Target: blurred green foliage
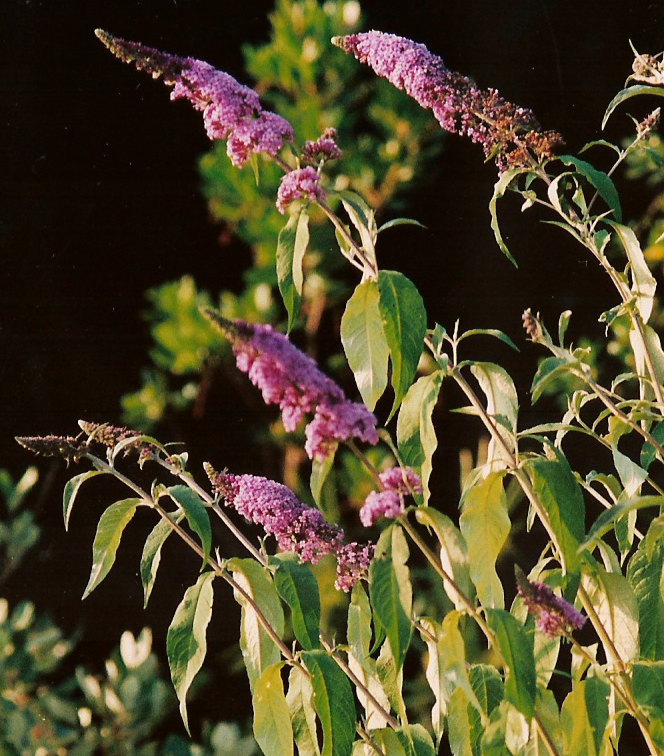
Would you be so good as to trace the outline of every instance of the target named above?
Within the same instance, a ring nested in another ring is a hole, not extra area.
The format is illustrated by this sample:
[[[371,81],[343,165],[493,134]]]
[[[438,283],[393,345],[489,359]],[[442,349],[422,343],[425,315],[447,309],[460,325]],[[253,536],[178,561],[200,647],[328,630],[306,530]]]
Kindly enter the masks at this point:
[[[408,192],[431,171],[432,159],[441,148],[444,136],[433,119],[402,92],[361,70],[351,58],[329,44],[331,37],[359,30],[362,20],[358,1],[319,3],[315,0],[278,0],[270,17],[272,32],[267,44],[244,47],[246,67],[264,104],[289,120],[294,128],[297,148],[316,138],[327,128],[336,128],[343,157],[326,165],[326,179],[330,189],[358,191],[380,215],[400,215]],[[151,325],[153,366],[144,372],[142,388],[122,398],[124,421],[136,428],[151,429],[170,412],[179,413],[194,400],[201,377],[217,369],[218,357],[228,353],[218,336],[197,311],[200,306],[217,304],[224,317],[256,322],[274,322],[284,317],[275,274],[276,237],[286,221],[273,205],[282,172],[274,163],[263,161],[240,170],[232,166],[225,152],[225,143],[217,143],[200,161],[202,187],[212,217],[224,226],[219,238],[223,248],[235,237],[250,248],[252,264],[244,271],[241,291],[224,290],[213,295],[199,289],[189,275],[148,291],[149,309],[146,316]],[[296,325],[312,340],[324,313],[346,302],[349,290],[343,258],[335,251],[334,231],[321,213],[313,213],[310,222],[311,238],[305,262],[306,272],[301,313]],[[221,264],[236,267],[236,261],[222,260]]]

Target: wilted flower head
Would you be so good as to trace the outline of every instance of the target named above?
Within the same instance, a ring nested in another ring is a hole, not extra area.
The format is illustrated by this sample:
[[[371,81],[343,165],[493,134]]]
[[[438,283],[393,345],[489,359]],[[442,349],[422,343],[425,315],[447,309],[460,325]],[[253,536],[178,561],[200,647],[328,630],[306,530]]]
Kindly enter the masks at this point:
[[[198,110],[202,111],[207,133],[210,139],[227,139],[227,152],[234,165],[241,166],[252,153],[265,153],[275,156],[285,141],[291,141],[293,137],[292,126],[280,116],[262,109],[257,94],[251,89],[241,84],[228,74],[215,69],[208,63],[188,57],[179,57],[145,46],[140,43],[123,40],[98,29],[95,35],[123,62],[134,62],[138,69],[148,71],[155,79],[162,75],[165,83],[173,87],[171,99],[185,98]]]
[[[306,442],[305,448],[310,458],[322,461],[342,441],[354,438],[373,444],[377,444],[376,418],[363,404],[350,402],[336,383],[320,371],[315,362],[292,344],[287,337],[275,331],[268,325],[253,325],[239,321],[233,322],[226,320],[209,308],[203,312],[230,340],[238,369],[247,374],[252,383],[260,389],[266,404],[279,404],[285,430],[292,433],[306,414],[314,413],[314,418],[305,428]]]
[[[373,544],[360,545],[356,543],[344,544],[344,531],[338,526],[327,522],[319,510],[305,505],[284,485],[259,476],[217,472],[207,463],[205,468],[215,492],[223,497],[226,504],[232,507],[248,521],[262,526],[267,534],[273,535],[282,550],[296,553],[303,562],[317,563],[324,555],[331,553],[337,556],[337,579],[335,584],[338,589],[348,591],[367,569],[373,553]]]
[[[320,183],[319,176],[313,167],[309,166],[304,168],[296,169],[290,171],[283,176],[277,194],[276,206],[281,214],[285,213],[285,208],[295,199],[322,200],[326,194]]]
[[[423,492],[420,477],[410,468],[391,467],[378,475],[384,489],[380,491],[373,491],[367,496],[359,514],[362,523],[365,527],[369,527],[380,517],[391,519],[398,517],[402,514],[405,508],[404,495]]]
[[[432,54],[425,46],[405,38],[376,31],[333,38],[333,43],[345,51],[352,53],[361,63],[366,63],[380,76],[387,79],[396,87],[403,90],[424,108],[431,109],[443,129],[465,136],[482,145],[486,156],[494,158],[501,172],[509,167],[530,165],[533,156],[539,161],[548,160],[554,147],[563,141],[556,132],[543,132],[531,111],[508,103],[493,89],[481,90],[469,78],[448,70],[441,58]]]
[[[586,618],[570,604],[563,599],[555,595],[549,586],[540,582],[531,582],[521,573],[517,572],[517,589],[525,604],[530,614],[534,615],[537,629],[550,637],[554,637],[571,633],[574,629],[579,629],[585,624]]]
[[[79,439],[68,436],[47,435],[45,436],[16,437],[17,443],[37,455],[49,457],[60,457],[67,462],[73,461],[77,461],[83,457],[87,451],[84,443]]]
[[[306,141],[302,150],[301,158],[304,163],[311,163],[324,162],[331,159],[335,159],[341,157],[341,151],[336,143],[337,133],[334,128],[327,128],[316,141]]]

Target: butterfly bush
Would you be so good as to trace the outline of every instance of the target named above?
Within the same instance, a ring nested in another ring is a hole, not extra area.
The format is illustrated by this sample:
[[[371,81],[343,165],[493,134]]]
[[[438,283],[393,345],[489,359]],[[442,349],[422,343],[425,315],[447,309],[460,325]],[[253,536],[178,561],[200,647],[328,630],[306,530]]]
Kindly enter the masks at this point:
[[[534,616],[537,630],[549,637],[554,637],[569,633],[576,629],[581,629],[586,621],[584,615],[563,599],[555,595],[551,588],[545,584],[537,581],[519,580],[517,584],[517,590],[527,608],[528,612]]]
[[[342,441],[357,439],[372,445],[378,443],[375,416],[362,404],[349,401],[340,387],[331,379],[319,370],[315,362],[291,343],[287,337],[275,331],[270,326],[227,321],[211,310],[206,310],[207,316],[230,338],[238,369],[247,374],[251,382],[260,389],[265,403],[279,405],[285,430],[292,433],[306,415],[313,413],[314,417],[305,427],[306,444],[305,449],[310,458],[321,461],[327,458]]]
[[[422,485],[419,476],[410,468],[392,467],[380,473],[378,477],[383,490],[369,492],[359,514],[362,523],[365,527],[369,527],[377,520],[381,518],[392,519],[399,517],[405,510],[404,494],[422,494]]]
[[[284,214],[287,206],[293,201],[297,199],[303,199],[313,201],[318,200],[322,200],[326,197],[326,192],[320,184],[320,178],[316,171],[313,167],[309,166],[304,168],[291,170],[282,177],[277,194],[276,206],[281,213]]]
[[[543,131],[530,109],[517,106],[503,99],[495,89],[479,89],[469,78],[448,69],[441,58],[433,54],[423,45],[402,37],[377,31],[371,31],[336,38],[331,41],[346,52],[353,54],[360,62],[368,64],[378,75],[385,78],[397,88],[402,89],[422,107],[431,110],[443,129],[464,136],[481,145],[487,157],[494,157],[501,172],[510,167],[531,165],[533,158],[541,162],[552,156],[554,148],[562,143],[562,137],[554,131]]]

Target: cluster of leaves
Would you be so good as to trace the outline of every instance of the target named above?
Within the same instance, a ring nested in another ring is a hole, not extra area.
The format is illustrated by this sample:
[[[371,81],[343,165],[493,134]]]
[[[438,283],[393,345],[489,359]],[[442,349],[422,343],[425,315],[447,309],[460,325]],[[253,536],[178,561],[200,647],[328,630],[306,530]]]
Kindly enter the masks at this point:
[[[279,0],[270,18],[273,33],[268,43],[244,49],[247,69],[263,101],[289,120],[300,140],[314,140],[327,128],[336,128],[343,154],[329,166],[328,177],[334,189],[358,192],[368,199],[375,211],[399,211],[409,190],[424,179],[424,168],[440,151],[444,137],[429,117],[411,100],[385,82],[360,76],[352,61],[329,46],[330,37],[355,31],[361,23],[360,5],[354,0],[320,3],[316,0]],[[225,290],[211,295],[198,289],[189,275],[149,291],[153,367],[144,371],[142,388],[122,398],[124,420],[133,427],[150,429],[170,411],[179,411],[193,402],[199,384],[218,368],[219,358],[227,354],[209,323],[199,313],[215,299],[223,316],[254,322],[274,322],[281,317],[275,261],[275,242],[283,222],[273,203],[281,172],[272,162],[253,166],[260,174],[260,182],[249,167],[239,170],[231,165],[223,144],[218,144],[200,160],[200,170],[211,216],[223,224],[222,245],[235,238],[250,248],[252,264],[244,273],[241,293]],[[312,337],[324,312],[345,302],[348,291],[343,271],[343,260],[324,253],[334,244],[334,232],[320,212],[313,211],[306,226],[309,235],[305,286],[298,294],[302,299],[302,315],[296,324]]]

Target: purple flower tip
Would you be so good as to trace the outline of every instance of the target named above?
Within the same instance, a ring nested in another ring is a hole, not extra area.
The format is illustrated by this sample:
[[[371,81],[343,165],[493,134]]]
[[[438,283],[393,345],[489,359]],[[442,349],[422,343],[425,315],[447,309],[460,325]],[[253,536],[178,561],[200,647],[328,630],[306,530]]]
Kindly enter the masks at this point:
[[[297,199],[304,199],[312,201],[325,199],[325,191],[320,184],[319,177],[316,171],[313,167],[309,166],[304,168],[291,170],[282,177],[277,196],[276,205],[280,213],[284,214],[287,206],[293,201]]]
[[[379,474],[379,478],[383,487],[382,491],[373,491],[367,496],[359,514],[362,524],[366,527],[370,527],[374,522],[382,517],[392,519],[400,516],[404,510],[404,495],[423,492],[420,477],[410,468],[392,467]]]
[[[208,63],[189,57],[185,58],[165,53],[138,43],[121,39],[97,29],[96,34],[112,53],[125,62],[134,62],[138,69],[147,71],[155,78],[163,76],[165,83],[173,87],[171,99],[185,98],[198,110],[202,111],[207,133],[210,139],[227,139],[227,153],[234,165],[241,166],[252,153],[264,153],[275,156],[285,141],[293,140],[292,126],[280,116],[262,109],[257,94],[251,89],[241,84],[228,74],[215,69]]]
[[[535,617],[537,630],[550,637],[570,634],[574,629],[580,629],[585,624],[586,618],[570,604],[563,599],[555,595],[549,586],[540,582],[530,582],[524,577],[517,578],[517,589],[525,604],[529,613]]]
[[[318,162],[323,163],[329,160],[338,158],[342,155],[337,143],[337,134],[335,128],[328,128],[323,133],[316,141],[306,141],[302,151],[301,158],[303,163],[314,163]]]
[[[368,64],[377,74],[404,91],[424,108],[431,109],[443,129],[470,138],[481,145],[487,157],[494,157],[501,171],[514,166],[530,166],[533,160],[543,161],[550,158],[554,147],[562,143],[560,135],[554,132],[543,132],[531,111],[506,102],[494,89],[480,90],[469,78],[448,70],[441,58],[433,54],[423,45],[402,37],[375,31],[344,36],[333,38],[332,42],[346,52],[353,54],[360,62]]]

